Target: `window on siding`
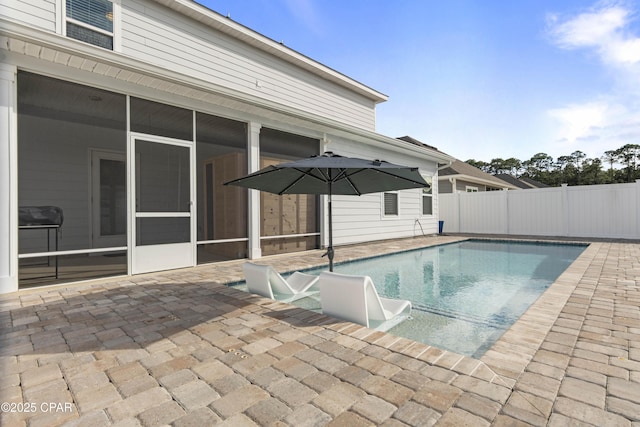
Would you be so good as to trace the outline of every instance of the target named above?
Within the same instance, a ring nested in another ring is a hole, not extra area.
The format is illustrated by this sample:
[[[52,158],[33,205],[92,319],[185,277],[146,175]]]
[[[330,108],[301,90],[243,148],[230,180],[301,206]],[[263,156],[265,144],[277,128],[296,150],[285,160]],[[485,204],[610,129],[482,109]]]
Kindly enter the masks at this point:
[[[466,192],[478,192],[478,187],[468,186],[466,186]]]
[[[384,193],[384,216],[397,216],[399,211],[398,208],[398,193]]]
[[[423,188],[421,196],[422,198],[422,215],[433,215],[433,201],[432,180],[432,176],[428,175],[422,174],[423,179],[429,184],[429,187]]]
[[[66,0],[66,36],[107,49],[113,50],[113,21],[114,17],[113,12],[113,2],[106,0]]]

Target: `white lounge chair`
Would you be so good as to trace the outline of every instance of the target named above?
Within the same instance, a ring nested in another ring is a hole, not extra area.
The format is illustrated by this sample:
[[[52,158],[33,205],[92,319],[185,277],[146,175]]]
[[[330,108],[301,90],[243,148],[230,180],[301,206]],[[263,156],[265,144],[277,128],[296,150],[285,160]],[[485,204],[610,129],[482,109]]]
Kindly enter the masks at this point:
[[[407,319],[411,312],[411,301],[385,298],[379,296],[370,277],[349,275],[327,272],[321,272],[319,282],[322,313],[335,317],[380,330],[385,331]]]
[[[243,266],[243,270],[249,292],[273,299],[277,299],[286,302],[290,302],[310,295],[314,293],[311,288],[318,282],[318,276],[295,272],[286,280],[275,270],[271,266],[259,265],[247,262]]]

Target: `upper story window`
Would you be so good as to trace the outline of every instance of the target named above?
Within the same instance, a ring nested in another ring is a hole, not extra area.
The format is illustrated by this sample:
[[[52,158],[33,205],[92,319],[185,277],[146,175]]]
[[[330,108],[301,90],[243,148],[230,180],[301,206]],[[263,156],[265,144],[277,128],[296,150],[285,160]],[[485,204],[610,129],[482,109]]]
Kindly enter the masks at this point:
[[[113,22],[114,18],[114,6],[112,2],[107,0],[66,0],[66,36],[107,49],[113,50],[114,40]]]

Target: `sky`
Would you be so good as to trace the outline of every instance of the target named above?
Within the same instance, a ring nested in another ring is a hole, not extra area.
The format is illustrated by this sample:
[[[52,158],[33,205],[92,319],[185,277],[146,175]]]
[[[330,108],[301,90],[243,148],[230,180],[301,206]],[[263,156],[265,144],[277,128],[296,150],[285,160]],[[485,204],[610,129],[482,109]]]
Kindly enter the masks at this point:
[[[555,158],[580,150],[590,158],[602,157],[605,151],[614,150],[628,143],[640,144],[640,1],[513,0],[197,0],[203,5],[387,95],[389,99],[376,107],[376,132],[393,137],[410,136],[463,160],[484,160],[513,157],[525,161],[540,152]]]

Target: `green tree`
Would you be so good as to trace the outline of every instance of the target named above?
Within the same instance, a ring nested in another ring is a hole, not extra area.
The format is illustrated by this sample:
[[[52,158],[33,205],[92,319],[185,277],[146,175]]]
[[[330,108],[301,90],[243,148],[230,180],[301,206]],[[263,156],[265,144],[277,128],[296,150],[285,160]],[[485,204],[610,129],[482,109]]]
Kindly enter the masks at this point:
[[[568,155],[559,156],[557,160],[545,153],[537,153],[528,160],[522,161],[515,158],[494,158],[489,163],[472,159],[467,162],[489,173],[508,173],[517,177],[526,176],[551,186],[558,186],[563,183],[570,185],[587,185],[626,182],[631,182],[635,179],[640,179],[640,144],[633,144],[629,143],[615,150],[606,150],[601,158],[588,158],[584,152],[577,150]],[[618,163],[623,168],[615,168]],[[608,164],[608,170],[602,169]]]
[[[505,165],[505,160],[501,158],[495,158],[490,161],[489,166],[489,173],[494,174],[498,174],[509,173],[509,167]]]
[[[582,171],[582,166],[583,162],[586,157],[585,153],[579,150],[572,152],[570,157],[575,168],[575,173],[571,177],[571,181],[570,185],[581,185],[582,181],[581,179]]]
[[[508,173],[518,178],[521,174],[523,169],[522,164],[522,162],[518,159],[512,157],[507,159],[504,162],[504,166],[509,169],[508,170],[507,174]]]
[[[570,156],[565,155],[563,156],[559,156],[554,163],[554,168],[553,173],[556,177],[553,185],[559,185],[563,183],[569,183],[570,176],[575,173],[575,168],[573,167],[573,163],[574,159]]]
[[[582,164],[581,176],[580,181],[583,185],[592,185],[606,183],[606,174],[602,170],[602,163],[601,159],[597,158],[592,159],[590,158],[585,158]]]
[[[464,162],[479,169],[487,173],[488,173],[490,164],[481,160],[469,159]]]
[[[608,176],[607,177],[607,183],[611,183],[615,182],[615,175],[613,167],[617,162],[618,157],[615,150],[609,150],[604,152],[604,157],[603,155],[602,160],[609,164]]]
[[[549,185],[554,185],[551,179],[550,173],[553,163],[553,158],[545,153],[537,153],[530,159],[522,163],[525,169],[526,175],[533,179]]]
[[[640,145],[636,144],[627,144],[619,148],[616,152],[619,162],[626,165],[624,169],[625,173],[625,182],[632,182],[636,175],[637,166],[638,158],[640,155]]]

